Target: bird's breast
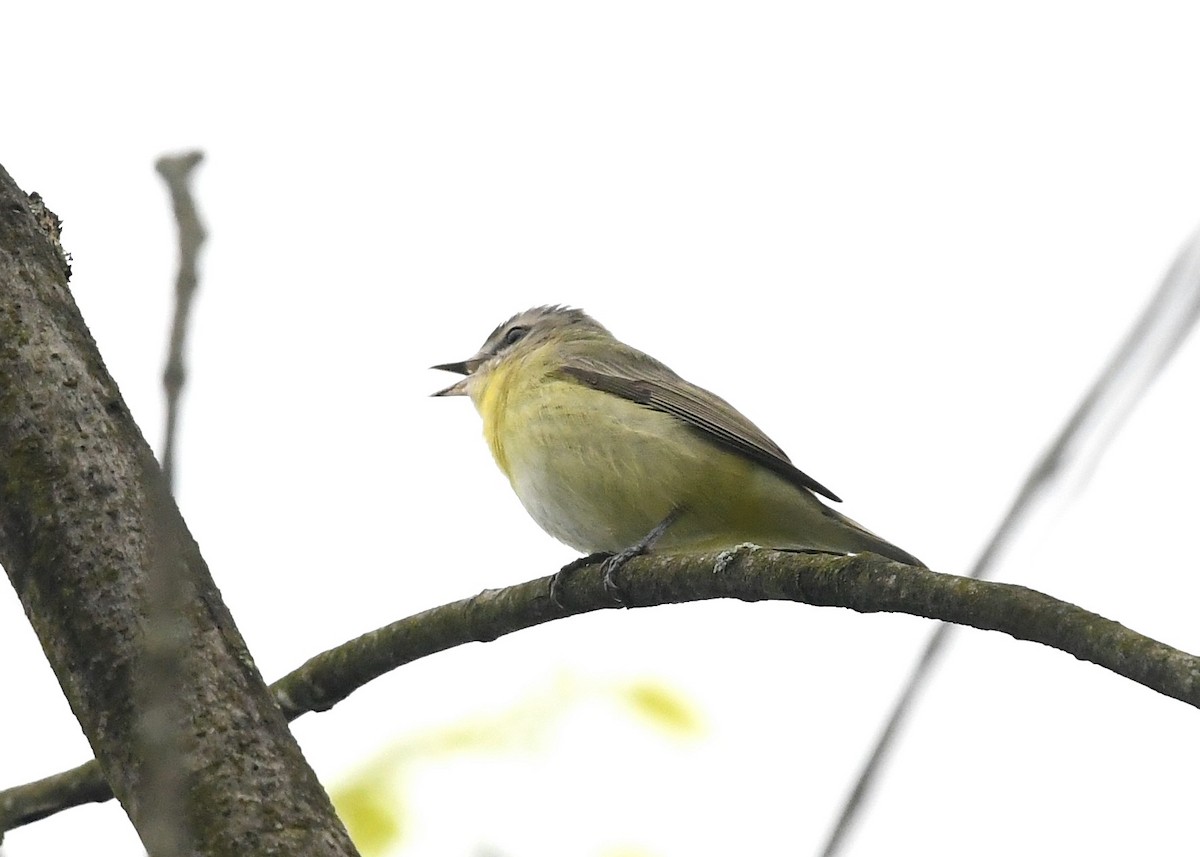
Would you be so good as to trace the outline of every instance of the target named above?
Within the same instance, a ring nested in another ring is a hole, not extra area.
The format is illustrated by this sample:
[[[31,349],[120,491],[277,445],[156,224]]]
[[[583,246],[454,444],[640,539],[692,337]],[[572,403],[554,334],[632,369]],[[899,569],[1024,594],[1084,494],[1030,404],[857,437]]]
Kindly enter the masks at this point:
[[[523,505],[541,527],[560,540],[583,552],[619,551],[638,541],[668,514],[695,474],[691,444],[680,443],[682,427],[673,417],[551,375],[542,375],[539,384],[519,384],[511,377],[494,380],[481,400],[485,436],[499,466],[506,474]]]

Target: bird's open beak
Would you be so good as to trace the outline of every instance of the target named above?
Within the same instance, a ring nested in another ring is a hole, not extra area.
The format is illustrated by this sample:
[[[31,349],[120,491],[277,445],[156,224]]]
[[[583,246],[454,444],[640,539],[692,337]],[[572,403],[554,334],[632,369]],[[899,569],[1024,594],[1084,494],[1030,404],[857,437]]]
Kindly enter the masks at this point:
[[[471,375],[483,361],[478,355],[465,361],[437,365],[430,367],[433,369],[452,372],[466,376],[461,380],[446,388],[431,394],[435,397],[468,395],[467,383]]]
[[[461,361],[461,362],[441,364],[430,367],[431,369],[438,370],[447,371],[463,375],[469,375],[474,370],[468,366],[468,361]]]

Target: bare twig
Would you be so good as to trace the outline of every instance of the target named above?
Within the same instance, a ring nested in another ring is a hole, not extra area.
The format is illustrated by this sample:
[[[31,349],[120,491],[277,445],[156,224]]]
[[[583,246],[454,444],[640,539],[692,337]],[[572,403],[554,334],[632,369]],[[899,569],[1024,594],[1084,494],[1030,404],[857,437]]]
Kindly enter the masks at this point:
[[[180,247],[179,267],[176,280],[176,299],[163,381],[166,403],[165,433],[162,455],[162,467],[168,492],[172,492],[174,475],[174,455],[179,405],[185,380],[184,348],[192,301],[198,285],[198,255],[206,235],[195,206],[190,187],[191,172],[203,159],[201,151],[175,156],[163,156],[156,162],[156,168],[168,186],[177,223]]]
[[[1171,360],[1200,317],[1200,231],[1184,246],[1165,275],[1160,286],[1065,425],[1034,466],[970,572],[971,578],[984,578],[991,572],[1016,538],[1038,513],[1055,507],[1048,502],[1052,496],[1064,499],[1082,487],[1124,422],[1164,366]],[[839,852],[912,705],[950,637],[952,626],[942,624],[931,634],[851,790],[821,854],[832,857]]]
[[[158,495],[153,507],[151,555],[145,598],[145,630],[138,672],[139,719],[136,732],[144,762],[143,775],[147,783],[145,805],[147,821],[140,833],[148,852],[156,857],[184,857],[193,851],[182,759],[186,756],[181,704],[188,639],[182,617],[194,595],[185,566],[169,538],[169,510],[174,468],[174,443],[178,428],[178,409],[184,380],[183,353],[191,302],[198,286],[197,257],[204,235],[189,184],[192,170],[203,158],[199,152],[176,156],[163,156],[155,165],[169,187],[178,227],[180,249],[175,291],[175,308],[163,377],[166,409],[166,435]]]
[[[689,556],[646,556],[633,559],[621,569],[621,585],[630,605],[640,607],[721,598],[749,601],[780,600],[853,609],[860,612],[900,612],[992,630],[1052,646],[1194,706],[1200,707],[1200,659],[1148,638],[1083,609],[1023,587],[940,574],[866,554],[851,557],[780,552],[747,547],[721,553]],[[328,710],[367,682],[414,660],[470,642],[486,642],[519,630],[581,613],[616,607],[606,589],[599,566],[588,566],[568,576],[559,587],[560,606],[549,597],[550,577],[496,590],[424,611],[362,636],[315,657],[271,686],[274,698],[289,721],[309,712]],[[78,803],[103,798],[96,767],[90,763],[66,774],[0,792],[0,830],[15,827]]]

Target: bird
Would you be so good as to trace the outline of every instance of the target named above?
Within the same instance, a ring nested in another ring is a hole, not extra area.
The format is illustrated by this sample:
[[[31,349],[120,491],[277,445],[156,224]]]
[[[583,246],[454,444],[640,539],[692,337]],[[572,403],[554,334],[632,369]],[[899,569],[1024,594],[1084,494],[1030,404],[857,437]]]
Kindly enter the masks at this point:
[[[476,354],[464,360],[431,367],[465,376],[433,396],[469,396],[481,416],[486,444],[528,514],[550,535],[587,556],[563,571],[599,556],[606,557],[605,586],[621,600],[614,574],[626,560],[643,552],[690,553],[730,548],[745,543],[782,550],[851,554],[870,552],[910,566],[925,566],[917,559],[821,501],[841,502],[833,492],[797,468],[775,442],[725,400],[684,379],[655,358],[621,341],[580,308],[549,304],[518,313],[496,327]]]

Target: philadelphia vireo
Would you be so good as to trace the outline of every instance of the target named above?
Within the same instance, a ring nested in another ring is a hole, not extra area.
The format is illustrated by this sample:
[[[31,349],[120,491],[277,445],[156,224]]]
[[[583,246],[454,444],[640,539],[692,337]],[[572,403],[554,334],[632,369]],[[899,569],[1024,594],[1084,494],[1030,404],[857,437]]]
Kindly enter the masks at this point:
[[[748,542],[772,548],[845,554],[869,551],[912,566],[923,563],[823,503],[816,495],[840,501],[830,490],[795,467],[780,447],[726,401],[686,381],[657,360],[625,344],[581,310],[557,305],[528,309],[498,326],[475,355],[463,361],[433,367],[467,376],[435,396],[469,395],[482,417],[484,434],[493,456],[529,514],[549,534],[581,552],[615,554],[618,562],[653,546],[666,552],[712,550]]]

